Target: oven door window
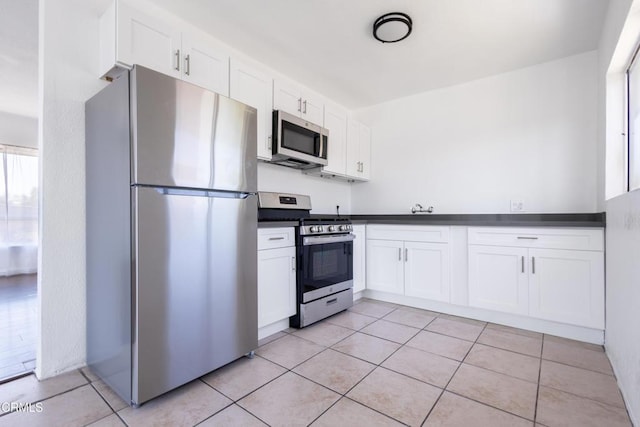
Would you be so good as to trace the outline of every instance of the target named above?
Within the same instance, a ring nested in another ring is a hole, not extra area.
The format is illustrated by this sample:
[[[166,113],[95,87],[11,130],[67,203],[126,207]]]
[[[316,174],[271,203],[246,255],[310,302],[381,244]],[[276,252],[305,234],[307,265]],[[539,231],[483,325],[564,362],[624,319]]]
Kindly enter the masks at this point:
[[[303,292],[307,292],[353,279],[353,242],[348,242],[330,243],[317,245],[303,246],[303,253],[302,278]]]
[[[320,135],[313,131],[304,128],[283,120],[282,123],[282,140],[281,145],[285,148],[313,156],[318,156],[320,147]]]

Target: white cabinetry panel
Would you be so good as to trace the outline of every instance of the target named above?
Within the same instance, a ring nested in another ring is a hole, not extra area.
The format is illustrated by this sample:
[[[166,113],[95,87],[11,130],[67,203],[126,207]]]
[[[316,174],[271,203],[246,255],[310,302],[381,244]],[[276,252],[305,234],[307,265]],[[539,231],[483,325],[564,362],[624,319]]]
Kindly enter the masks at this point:
[[[370,289],[400,294],[404,294],[404,264],[402,256],[403,242],[399,241],[372,240],[368,238],[366,247],[367,259],[367,288]]]
[[[469,247],[469,306],[490,309],[499,311],[526,315],[528,311],[528,287],[526,267],[527,250],[522,248],[509,248],[475,245]]]
[[[535,263],[535,270],[531,270],[529,285],[529,314],[534,317],[597,328],[604,329],[604,289],[602,285],[604,281],[604,261],[602,252],[578,251],[546,249],[531,249],[529,253],[531,257],[532,267]]]
[[[230,61],[230,85],[229,89],[231,98],[240,101],[257,109],[257,158],[265,160],[270,160],[272,156],[272,90],[273,80],[271,76],[253,67],[232,58]]]
[[[446,302],[450,302],[449,251],[448,244],[438,243],[410,242],[404,242],[405,254],[405,295]]]

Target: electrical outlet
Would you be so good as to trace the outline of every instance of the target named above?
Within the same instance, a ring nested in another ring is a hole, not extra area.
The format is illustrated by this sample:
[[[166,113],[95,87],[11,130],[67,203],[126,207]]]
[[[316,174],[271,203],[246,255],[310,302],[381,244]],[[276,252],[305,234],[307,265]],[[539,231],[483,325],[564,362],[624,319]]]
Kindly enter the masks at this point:
[[[524,201],[521,199],[513,199],[510,201],[511,205],[511,209],[510,207],[511,212],[523,212],[524,210]]]

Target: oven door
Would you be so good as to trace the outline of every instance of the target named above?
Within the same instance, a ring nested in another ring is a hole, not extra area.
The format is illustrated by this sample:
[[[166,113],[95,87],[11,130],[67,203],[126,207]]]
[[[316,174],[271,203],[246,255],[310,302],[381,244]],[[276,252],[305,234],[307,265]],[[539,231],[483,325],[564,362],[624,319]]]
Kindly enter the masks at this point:
[[[299,282],[299,292],[301,292],[301,302],[304,303],[353,287],[353,241],[355,236],[351,234],[334,236],[315,236],[303,237]]]

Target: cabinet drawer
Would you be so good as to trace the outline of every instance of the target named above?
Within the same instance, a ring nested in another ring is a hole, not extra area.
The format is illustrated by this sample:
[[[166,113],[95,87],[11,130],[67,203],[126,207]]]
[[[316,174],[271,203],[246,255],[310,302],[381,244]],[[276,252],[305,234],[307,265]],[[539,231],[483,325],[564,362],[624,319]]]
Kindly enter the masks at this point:
[[[293,227],[288,227],[286,228],[266,228],[258,229],[258,250],[269,249],[293,246],[295,245],[295,233]]]
[[[420,242],[426,242],[445,243],[449,241],[449,227],[443,226],[415,226],[393,225],[367,225],[367,239],[390,240],[396,240]]]
[[[473,245],[481,245],[540,248],[586,250],[602,251],[604,247],[604,237],[602,229],[585,229],[533,228],[487,227],[469,227],[468,232],[468,244]]]

